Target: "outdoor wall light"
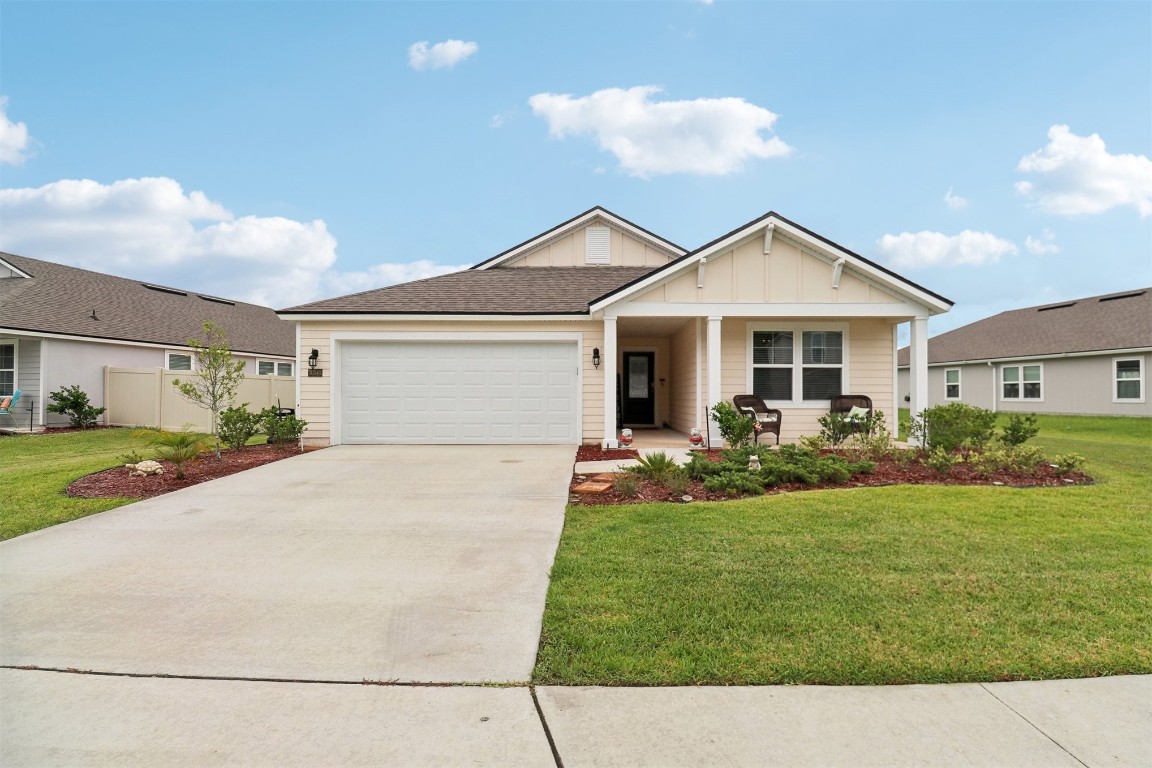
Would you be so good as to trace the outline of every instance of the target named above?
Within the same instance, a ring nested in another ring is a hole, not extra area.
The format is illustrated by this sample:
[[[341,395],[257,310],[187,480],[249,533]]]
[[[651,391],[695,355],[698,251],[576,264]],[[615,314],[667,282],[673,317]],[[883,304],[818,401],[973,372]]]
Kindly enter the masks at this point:
[[[307,359],[309,368],[312,369],[316,368],[318,361],[319,354],[318,349],[313,348],[310,355]]]
[[[592,354],[592,360],[594,367],[598,369],[601,361],[600,351],[599,348],[594,348]]]

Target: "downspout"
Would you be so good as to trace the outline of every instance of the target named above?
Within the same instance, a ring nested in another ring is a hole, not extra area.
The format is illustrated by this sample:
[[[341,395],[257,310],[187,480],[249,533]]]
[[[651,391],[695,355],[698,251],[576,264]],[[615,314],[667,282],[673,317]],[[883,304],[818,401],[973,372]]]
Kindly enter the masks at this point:
[[[992,407],[991,409],[994,413],[998,411],[998,397],[997,376],[997,372],[995,367],[991,361],[986,363],[991,370],[992,390]]]

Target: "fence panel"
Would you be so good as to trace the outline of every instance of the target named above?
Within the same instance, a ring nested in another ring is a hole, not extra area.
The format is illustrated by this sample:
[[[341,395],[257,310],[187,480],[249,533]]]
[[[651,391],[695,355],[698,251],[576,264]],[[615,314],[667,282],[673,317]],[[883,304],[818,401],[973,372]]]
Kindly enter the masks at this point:
[[[105,383],[106,423],[118,426],[158,426],[167,430],[177,430],[190,423],[195,430],[206,432],[211,429],[211,415],[206,409],[185,399],[173,385],[172,381],[193,379],[195,374],[155,368],[124,368],[107,366],[105,370]],[[235,404],[248,403],[249,409],[255,412],[269,406],[276,406],[278,397],[283,407],[295,407],[295,377],[255,376],[243,378],[239,386]]]

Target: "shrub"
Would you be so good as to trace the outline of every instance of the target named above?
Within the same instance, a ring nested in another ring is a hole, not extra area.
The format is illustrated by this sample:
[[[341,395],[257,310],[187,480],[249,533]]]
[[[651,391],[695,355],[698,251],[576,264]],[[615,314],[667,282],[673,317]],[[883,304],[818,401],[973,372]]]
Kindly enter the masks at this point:
[[[747,495],[759,495],[765,493],[762,481],[746,469],[742,471],[728,470],[704,480],[703,487],[712,492],[719,492],[731,497]]]
[[[88,395],[77,384],[63,387],[49,395],[51,402],[46,408],[48,412],[64,415],[68,417],[72,426],[78,428],[89,428],[95,426],[99,416],[105,412],[105,407],[95,407],[90,404]]]
[[[821,434],[819,435],[812,435],[801,437],[799,443],[800,447],[814,453],[819,453],[832,447],[827,439]]]
[[[1001,427],[1000,441],[1006,445],[1011,446],[1021,445],[1037,435],[1039,431],[1035,414],[1012,414],[1007,424]]]
[[[1080,470],[1087,461],[1084,456],[1074,453],[1069,453],[1056,456],[1052,459],[1052,466],[1057,474],[1062,476],[1074,471]]]
[[[947,476],[955,465],[962,461],[962,457],[938,447],[927,453],[923,460],[925,464],[943,476]]]
[[[633,473],[624,472],[616,474],[613,480],[613,486],[615,491],[626,497],[634,497],[638,495],[640,483],[637,475]]]
[[[842,412],[829,412],[817,419],[821,427],[820,437],[832,447],[837,447],[851,434],[852,424]]]
[[[260,411],[258,415],[261,429],[267,436],[268,444],[289,443],[299,440],[308,423],[292,415],[281,415],[280,409],[270,406]]]
[[[979,449],[988,443],[994,431],[996,415],[991,411],[961,403],[950,403],[925,409],[911,420],[911,437],[931,452],[940,449],[948,453],[960,448]]]
[[[665,477],[662,482],[663,487],[671,493],[678,496],[682,495],[687,491],[689,484],[689,478],[687,474],[683,469],[677,468],[676,470]]]
[[[705,454],[694,452],[690,456],[688,462],[684,465],[684,470],[690,479],[698,481],[721,472],[723,465],[719,463],[709,460]]]
[[[221,440],[228,447],[234,449],[240,449],[254,436],[260,432],[260,416],[247,409],[248,403],[244,403],[240,406],[227,408],[220,413],[218,425],[218,433]]]
[[[728,447],[733,449],[741,447],[751,439],[755,430],[755,421],[752,417],[739,413],[734,406],[726,401],[722,401],[715,404],[711,410],[712,418],[716,421],[718,428]]]
[[[157,459],[171,462],[176,468],[176,479],[185,479],[184,465],[203,452],[212,449],[213,443],[211,436],[193,431],[190,425],[185,425],[179,432],[170,432],[159,430],[138,430],[134,435],[147,437]]]
[[[855,433],[848,438],[845,445],[846,449],[858,460],[881,461],[889,457],[894,451],[891,434],[888,430],[884,420],[884,412],[876,411],[870,415],[868,428],[864,431]]]
[[[671,475],[679,471],[679,467],[674,460],[662,451],[656,451],[638,457],[638,465],[626,468],[627,472],[632,472],[653,481],[661,482]]]

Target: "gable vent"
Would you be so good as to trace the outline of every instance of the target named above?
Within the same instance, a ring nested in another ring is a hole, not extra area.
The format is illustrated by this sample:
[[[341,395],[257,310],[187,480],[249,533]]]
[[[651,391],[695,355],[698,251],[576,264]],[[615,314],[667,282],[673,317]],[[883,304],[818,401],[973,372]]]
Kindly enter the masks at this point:
[[[183,296],[187,296],[186,292],[175,289],[149,284],[140,284],[147,289],[172,295]]]
[[[610,264],[610,252],[609,248],[610,236],[610,231],[608,227],[600,226],[591,226],[586,228],[586,264]]]
[[[1144,295],[1147,291],[1139,291],[1139,292],[1103,297],[1097,300],[1101,303],[1123,299],[1138,297]]]

